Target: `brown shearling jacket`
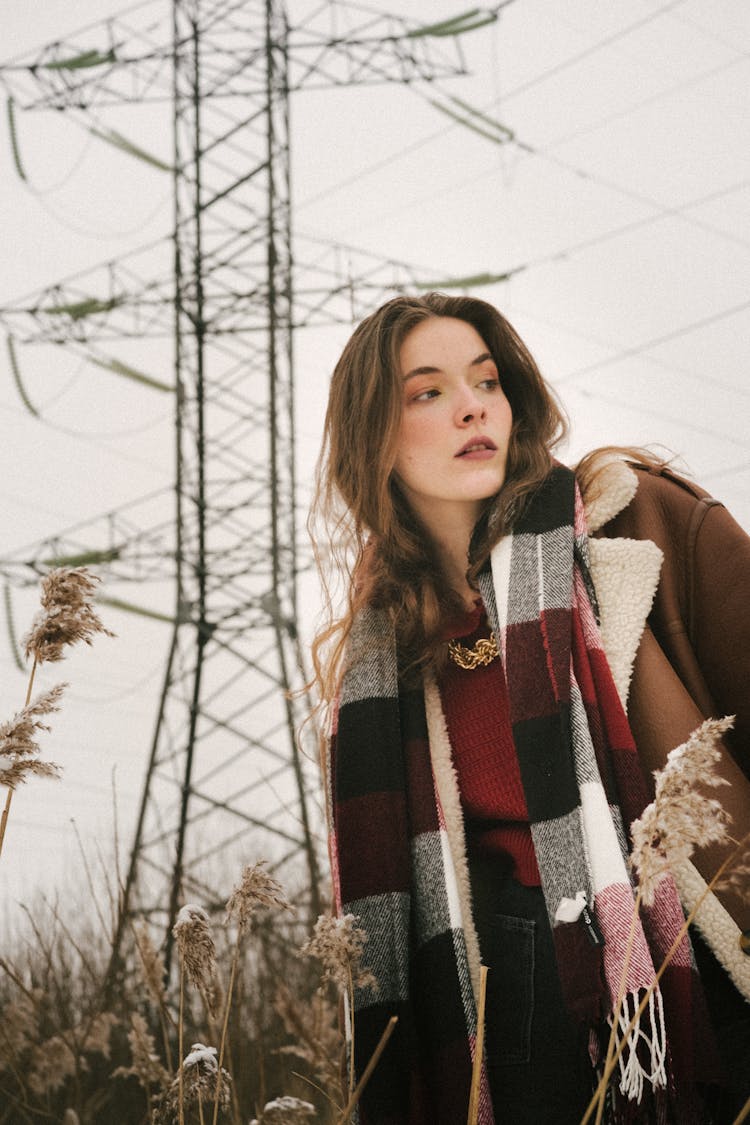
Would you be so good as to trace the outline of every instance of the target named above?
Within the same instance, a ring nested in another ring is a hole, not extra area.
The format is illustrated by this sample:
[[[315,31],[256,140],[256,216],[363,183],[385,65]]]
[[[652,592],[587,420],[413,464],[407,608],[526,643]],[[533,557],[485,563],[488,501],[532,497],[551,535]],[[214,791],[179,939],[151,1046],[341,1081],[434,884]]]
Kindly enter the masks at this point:
[[[631,503],[602,529],[601,535],[652,540],[664,553],[659,584],[635,664],[628,711],[632,722],[652,739],[666,723],[663,713],[672,714],[666,685],[649,682],[647,656],[641,649],[657,644],[703,717],[736,714],[735,730],[726,737],[733,755],[746,774],[750,777],[750,539],[722,504],[696,485],[664,468],[630,465],[637,471],[638,489]]]
[[[670,750],[682,742],[708,716],[736,715],[735,729],[726,735],[726,754],[719,770],[731,784],[712,791],[732,815],[731,834],[737,838],[750,828],[750,661],[750,539],[720,502],[710,497],[704,490],[664,468],[633,464],[639,487],[626,507],[596,532],[595,536],[653,541],[664,554],[657,589],[635,657],[627,707],[628,717],[647,773],[662,766]],[[723,852],[714,848],[698,853],[695,863],[706,879],[715,871]],[[735,897],[720,896],[742,928],[750,927],[750,908]]]

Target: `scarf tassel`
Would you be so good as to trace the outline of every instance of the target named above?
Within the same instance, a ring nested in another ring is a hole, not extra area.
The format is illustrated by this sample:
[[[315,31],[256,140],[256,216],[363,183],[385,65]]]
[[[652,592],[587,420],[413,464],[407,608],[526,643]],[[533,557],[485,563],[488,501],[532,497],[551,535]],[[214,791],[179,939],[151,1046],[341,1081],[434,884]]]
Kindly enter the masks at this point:
[[[620,1092],[629,1102],[641,1103],[645,1083],[655,1092],[667,1087],[667,1041],[662,996],[660,990],[656,989],[649,994],[648,1005],[628,1031],[629,1027],[642,1000],[642,993],[635,991],[628,993],[624,996],[616,1016],[618,1031],[617,1046],[626,1034],[625,1046],[618,1059]],[[607,1017],[610,1027],[615,1016]]]

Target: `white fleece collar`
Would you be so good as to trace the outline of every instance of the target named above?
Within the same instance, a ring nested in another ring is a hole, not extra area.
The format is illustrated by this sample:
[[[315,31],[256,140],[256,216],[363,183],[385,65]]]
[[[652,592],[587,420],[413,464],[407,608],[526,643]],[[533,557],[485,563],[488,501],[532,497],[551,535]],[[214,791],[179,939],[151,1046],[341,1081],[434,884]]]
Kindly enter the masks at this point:
[[[611,454],[603,454],[601,468],[585,495],[584,502],[588,527],[591,533],[598,531],[605,524],[621,512],[632,500],[638,488],[637,474],[622,460]]]
[[[622,704],[626,706],[635,657],[658,584],[663,556],[661,551],[652,541],[623,538],[589,538],[589,548],[592,576],[599,606],[602,642]],[[638,487],[638,475],[615,455],[603,454],[603,465],[583,499],[590,533],[598,530],[623,510],[633,499]]]

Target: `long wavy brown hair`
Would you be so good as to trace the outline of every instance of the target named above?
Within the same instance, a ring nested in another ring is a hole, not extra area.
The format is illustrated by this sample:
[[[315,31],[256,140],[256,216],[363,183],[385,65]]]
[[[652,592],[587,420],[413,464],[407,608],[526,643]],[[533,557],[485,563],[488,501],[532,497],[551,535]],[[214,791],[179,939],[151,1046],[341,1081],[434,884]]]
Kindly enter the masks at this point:
[[[519,335],[497,309],[481,299],[432,292],[422,296],[399,296],[387,302],[356,327],[333,372],[316,481],[316,493],[309,525],[326,593],[328,618],[313,642],[314,683],[324,702],[335,698],[348,634],[357,611],[366,603],[386,611],[392,621],[401,652],[412,671],[434,662],[441,649],[445,623],[461,615],[462,602],[442,573],[432,541],[406,502],[393,473],[401,419],[403,392],[399,356],[404,339],[419,324],[432,317],[450,317],[465,321],[476,329],[494,359],[513,417],[504,484],[498,496],[489,499],[472,537],[467,578],[473,588],[492,547],[518,518],[527,500],[549,473],[551,450],[567,431],[563,412]],[[337,578],[344,583],[338,600]]]

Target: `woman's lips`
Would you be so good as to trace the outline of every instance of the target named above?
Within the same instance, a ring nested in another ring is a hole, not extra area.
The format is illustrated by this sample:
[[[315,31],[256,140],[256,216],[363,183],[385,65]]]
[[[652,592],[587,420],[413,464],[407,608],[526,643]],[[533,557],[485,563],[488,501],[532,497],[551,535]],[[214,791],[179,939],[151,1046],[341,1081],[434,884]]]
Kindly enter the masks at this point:
[[[455,456],[460,459],[479,460],[485,460],[490,459],[497,453],[497,448],[494,443],[487,439],[480,438],[466,443],[458,452]]]

